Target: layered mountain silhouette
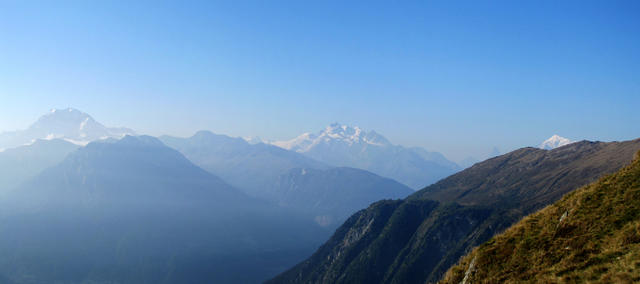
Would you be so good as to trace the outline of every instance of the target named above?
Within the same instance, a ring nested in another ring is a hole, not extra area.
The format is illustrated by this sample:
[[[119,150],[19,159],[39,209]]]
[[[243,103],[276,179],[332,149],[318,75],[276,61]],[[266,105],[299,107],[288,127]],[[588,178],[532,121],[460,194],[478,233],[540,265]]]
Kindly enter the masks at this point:
[[[0,221],[0,283],[255,283],[274,277],[270,283],[415,283],[436,282],[462,256],[527,215],[559,200],[565,194],[629,163],[640,146],[640,140],[607,143],[582,141],[574,142],[554,136],[539,148],[525,148],[481,162],[446,178],[460,168],[439,153],[394,145],[373,131],[335,124],[316,134],[306,133],[291,141],[263,143],[258,139],[233,138],[201,130],[190,138],[130,136],[130,129],[105,127],[86,114],[73,109],[51,111],[26,130],[0,134],[0,165]],[[503,275],[484,254],[504,245],[497,239],[466,257],[447,277],[456,281],[490,279]],[[582,271],[604,281],[635,278],[635,274],[606,274],[615,268],[595,263],[593,258],[584,258],[583,267],[565,266],[566,259],[553,264],[555,276],[582,277],[568,270]],[[588,246],[615,245],[597,256],[597,260],[611,257],[607,252],[623,247],[635,249],[632,242],[618,245],[617,240],[633,240],[635,223],[624,223],[630,220],[611,213],[605,224],[624,224],[620,227],[605,227],[618,238],[589,241]],[[622,172],[625,179],[602,180],[594,194],[623,196],[593,209],[611,212],[627,212],[620,205],[631,193],[611,184],[633,183],[628,169]],[[537,260],[496,254],[512,264],[541,265]],[[559,223],[566,240],[582,235],[571,223]],[[589,222],[576,213],[583,207],[568,207],[564,221]],[[519,281],[534,276],[523,273],[500,279]],[[515,235],[508,236],[509,243],[532,243]],[[319,250],[318,246],[329,237],[331,229],[344,222]],[[624,258],[619,264],[626,267],[628,255],[617,252],[615,256]],[[417,188],[439,181],[415,193],[409,186]],[[543,234],[531,233],[532,238],[549,239]],[[560,210],[546,215],[556,218]],[[525,252],[536,256],[535,249]]]
[[[364,208],[374,201],[385,199],[401,199],[414,192],[410,188],[393,180],[381,177],[369,172],[358,169],[341,167],[324,170],[320,169],[298,168],[290,170],[287,174],[281,175],[276,183],[271,187],[270,194],[280,206],[294,209],[314,215],[317,223],[327,226],[340,223],[360,208]]]
[[[25,130],[0,133],[0,149],[7,149],[33,143],[36,139],[62,139],[75,144],[84,145],[92,141],[109,138],[121,138],[127,135],[136,135],[133,130],[126,128],[114,128],[106,127],[93,119],[91,116],[76,109],[70,108],[65,109],[54,109],[49,113],[41,117],[33,124]]]
[[[450,269],[441,283],[525,283],[529,282],[548,283],[640,283],[640,156],[631,165],[590,185],[570,193],[552,205],[523,219],[508,229],[472,251],[455,266]]]
[[[358,127],[352,127],[335,123],[316,133],[305,133],[289,141],[282,141],[272,142],[274,145],[303,154],[322,162],[336,166],[359,168],[375,173],[382,176],[394,179],[412,188],[417,189],[433,183],[447,176],[456,172],[460,169],[456,164],[446,159],[442,154],[435,152],[430,152],[422,148],[415,147],[411,148],[391,144],[386,138],[374,131],[365,131]]]
[[[351,214],[377,200],[403,198],[413,192],[410,188],[395,181],[360,169],[341,167],[333,167],[296,152],[263,143],[251,144],[241,138],[234,138],[205,131],[201,131],[188,138],[181,138],[166,136],[160,138],[166,144],[178,150],[197,165],[222,178],[251,196],[267,200],[284,207],[311,214],[318,224],[325,226],[334,226],[341,223]]]
[[[3,194],[13,189],[21,183],[35,176],[44,170],[57,164],[63,161],[68,154],[80,147],[60,139],[54,139],[52,140],[37,140],[32,144],[6,150],[0,153],[0,194]]]
[[[495,234],[504,230],[524,216],[558,200],[561,196],[574,189],[594,181],[603,175],[613,173],[629,163],[640,148],[640,139],[631,141],[606,143],[582,141],[549,151],[535,148],[524,148],[477,164],[421,190],[401,201],[379,201],[353,215],[335,232],[333,236],[308,259],[273,279],[268,283],[425,283],[438,281],[447,269],[472,248],[488,240]]]
[[[156,138],[145,136],[135,137],[127,136],[122,139],[94,142],[69,154],[61,163],[49,168],[21,185],[4,198],[0,207],[0,231],[9,233],[0,235],[0,275],[19,283],[201,283],[216,279],[217,283],[258,282],[307,255],[328,234],[307,217],[290,212],[249,196],[229,185],[219,178],[193,164],[177,151],[167,147]]]
[[[178,150],[194,163],[206,170],[216,175],[252,196],[265,197],[268,188],[275,183],[280,175],[287,173],[290,169],[299,168],[327,169],[329,166],[295,152],[285,150],[278,147],[261,143],[255,144],[250,144],[241,138],[234,138],[224,135],[215,134],[209,131],[200,131],[188,138],[181,138],[161,135],[160,139],[168,146]]]

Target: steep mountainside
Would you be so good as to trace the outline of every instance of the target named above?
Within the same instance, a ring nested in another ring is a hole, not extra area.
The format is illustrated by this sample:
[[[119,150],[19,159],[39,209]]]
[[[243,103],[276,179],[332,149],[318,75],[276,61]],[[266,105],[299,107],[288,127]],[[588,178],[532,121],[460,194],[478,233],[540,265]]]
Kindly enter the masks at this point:
[[[297,153],[261,143],[252,145],[240,138],[233,138],[223,135],[219,135],[206,131],[201,131],[189,138],[181,138],[166,136],[159,137],[165,144],[179,151],[195,164],[216,175],[252,196],[265,197],[268,188],[277,181],[279,176],[294,168],[326,169],[328,166]]]
[[[523,148],[501,156],[495,157],[450,177],[413,195],[412,198],[431,199],[443,202],[456,202],[463,205],[483,205],[504,204],[524,210],[529,210],[542,204],[549,204],[559,198],[567,192],[576,188],[575,184],[585,184],[585,181],[593,181],[604,173],[610,173],[629,163],[635,152],[635,146],[640,143],[640,139],[621,143],[606,143],[584,141],[575,143],[549,151],[533,148]]]
[[[632,283],[640,283],[640,159],[637,159],[633,164],[590,185],[570,193],[559,201],[525,218],[501,234],[494,237],[474,250],[448,271],[442,283]]]
[[[315,134],[311,133],[305,133],[289,141],[272,142],[274,145],[304,154],[319,161],[335,166],[359,168],[396,180],[412,188],[417,189],[433,183],[459,170],[456,164],[448,160],[440,153],[427,151],[421,148],[408,148],[392,144],[384,137],[374,131],[365,131],[357,127],[352,127],[335,123]]]
[[[118,140],[92,143],[70,154],[61,163],[46,170],[24,183],[0,201],[0,231],[11,233],[0,234],[0,274],[17,283],[205,283],[213,279],[218,283],[254,283],[271,276],[309,254],[327,234],[307,216],[301,216],[248,196],[224,182],[219,178],[196,166],[179,153],[152,137],[128,137]]]
[[[0,153],[0,194],[6,193],[24,181],[34,176],[47,168],[55,165],[61,162],[70,153],[80,147],[76,145],[57,138],[53,140],[36,140],[33,144],[6,150]]]
[[[351,168],[333,168],[326,170],[296,168],[281,176],[271,189],[270,195],[274,196],[279,205],[286,207],[313,214],[317,222],[322,225],[340,224],[350,215],[376,201],[384,199],[397,199],[404,198],[415,191],[391,179],[381,177],[372,173],[363,170]]]
[[[606,143],[580,142],[549,151],[533,148],[525,148],[482,162],[422,190],[402,201],[392,202],[378,202],[352,216],[336,232],[333,237],[310,258],[270,281],[270,283],[421,283],[438,281],[446,270],[471,248],[485,242],[496,233],[502,231],[522,217],[555,201],[571,190],[592,182],[602,175],[615,172],[631,161],[636,151],[640,150],[640,139],[631,141]]]
[[[89,142],[107,138],[121,138],[127,135],[135,135],[133,130],[125,128],[112,128],[106,127],[95,120],[89,115],[73,108],[65,109],[54,109],[49,113],[41,117],[33,124],[28,129],[16,131],[0,133],[0,149],[5,149],[12,148],[32,143],[38,139],[63,139],[69,142],[80,145],[85,145]]]

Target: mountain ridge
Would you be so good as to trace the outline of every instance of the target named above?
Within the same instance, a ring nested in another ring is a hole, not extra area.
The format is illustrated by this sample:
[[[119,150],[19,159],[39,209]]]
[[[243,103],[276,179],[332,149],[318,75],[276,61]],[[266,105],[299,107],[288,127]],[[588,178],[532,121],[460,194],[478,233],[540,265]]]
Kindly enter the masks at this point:
[[[202,283],[213,278],[222,283],[236,283],[257,282],[274,274],[284,266],[293,264],[311,251],[327,232],[305,217],[250,197],[229,185],[219,178],[195,165],[177,151],[164,145],[157,138],[127,136],[119,140],[93,142],[72,152],[60,163],[43,171],[0,200],[0,230],[12,233],[0,235],[0,274],[17,283],[85,283],[89,282],[108,283]]]
[[[569,193],[560,200],[526,217],[502,233],[495,236],[462,258],[457,265],[449,269],[441,283],[519,283],[530,282],[576,283],[585,282],[620,283],[636,283],[640,281],[640,151],[632,164],[591,184]]]
[[[183,155],[202,168],[222,178],[251,196],[264,197],[265,188],[277,180],[278,176],[293,168],[312,168],[325,169],[330,167],[306,156],[271,145],[261,143],[255,144],[250,144],[241,138],[234,138],[224,135],[216,134],[210,131],[202,130],[187,138],[181,138],[169,136],[161,136],[159,139],[168,146],[180,151]]]
[[[338,229],[331,239],[307,260],[272,279],[267,283],[421,283],[438,281],[448,268],[470,249],[486,241],[496,233],[506,229],[525,215],[549,204],[575,188],[592,182],[602,175],[612,173],[628,164],[640,148],[640,139],[621,142],[588,142],[573,144],[550,151],[533,148],[524,148],[484,161],[417,192],[402,201],[376,203],[354,215]],[[382,210],[389,210],[392,216],[382,221],[374,232],[368,224],[376,224],[375,216]],[[355,240],[347,232],[354,232]],[[416,223],[407,223],[417,217]]]
[[[80,147],[64,140],[58,139],[46,140],[38,139],[31,144],[8,149],[0,153],[0,196],[12,190],[21,183],[36,175],[47,168],[55,165],[63,161],[66,156]]]
[[[328,169],[315,169],[295,168],[280,176],[278,180],[270,190],[277,191],[272,195],[277,196],[277,203],[281,206],[288,208],[294,208],[300,211],[314,214],[316,222],[325,226],[339,224],[359,209],[367,206],[373,202],[384,199],[397,199],[404,198],[415,191],[394,180],[382,177],[370,172],[359,169],[343,167],[337,167]]]
[[[394,179],[414,189],[421,188],[459,170],[459,166],[445,158],[441,153],[431,152],[419,147],[406,147],[392,144],[388,139],[374,131],[366,131],[358,127],[353,127],[337,123],[333,123],[317,133],[305,133],[291,140],[270,142],[271,144],[300,153],[327,164],[342,167],[350,167],[363,169],[385,177]]]
[[[0,148],[5,149],[12,148],[32,143],[38,139],[62,139],[75,144],[83,146],[93,141],[109,138],[121,138],[127,135],[136,135],[133,130],[126,128],[116,128],[106,127],[97,121],[88,114],[73,108],[65,109],[53,109],[48,113],[40,117],[32,124],[27,129],[0,133]]]
[[[342,222],[352,213],[374,201],[387,198],[403,198],[414,191],[395,181],[361,169],[330,166],[296,152],[265,143],[251,144],[240,138],[234,138],[205,131],[200,131],[188,138],[181,138],[162,136],[160,139],[170,146],[178,150],[193,162],[208,171],[222,178],[251,196],[267,200],[283,207],[293,209],[306,214],[311,214],[318,224],[331,228]]]

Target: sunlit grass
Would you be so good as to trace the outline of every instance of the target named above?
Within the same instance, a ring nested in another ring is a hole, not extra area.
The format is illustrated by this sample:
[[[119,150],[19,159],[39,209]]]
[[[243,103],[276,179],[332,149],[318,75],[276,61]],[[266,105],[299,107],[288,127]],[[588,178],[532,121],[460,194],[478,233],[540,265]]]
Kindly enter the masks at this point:
[[[592,184],[568,194],[561,200],[525,218],[502,234],[475,249],[472,253],[462,258],[459,264],[449,270],[442,281],[444,283],[460,283],[468,273],[470,283],[636,283],[640,281],[640,160],[636,159],[631,165]],[[469,269],[469,265],[475,258],[475,269]]]

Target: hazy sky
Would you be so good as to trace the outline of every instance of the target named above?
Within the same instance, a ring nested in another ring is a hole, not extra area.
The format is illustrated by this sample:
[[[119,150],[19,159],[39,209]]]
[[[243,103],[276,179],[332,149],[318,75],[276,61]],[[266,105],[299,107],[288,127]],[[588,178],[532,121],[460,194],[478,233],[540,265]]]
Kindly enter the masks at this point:
[[[495,145],[503,151],[536,144],[556,133],[571,139],[620,140],[640,137],[640,1],[471,1],[467,2],[397,1],[254,1],[203,2],[183,1],[0,1],[0,131],[24,128],[51,108],[76,107],[107,125],[132,127],[142,133],[189,135],[202,128],[234,136],[255,135],[270,139],[287,139],[307,131],[317,131],[336,121],[378,131],[395,143],[439,151],[456,161],[470,155],[483,158]]]

